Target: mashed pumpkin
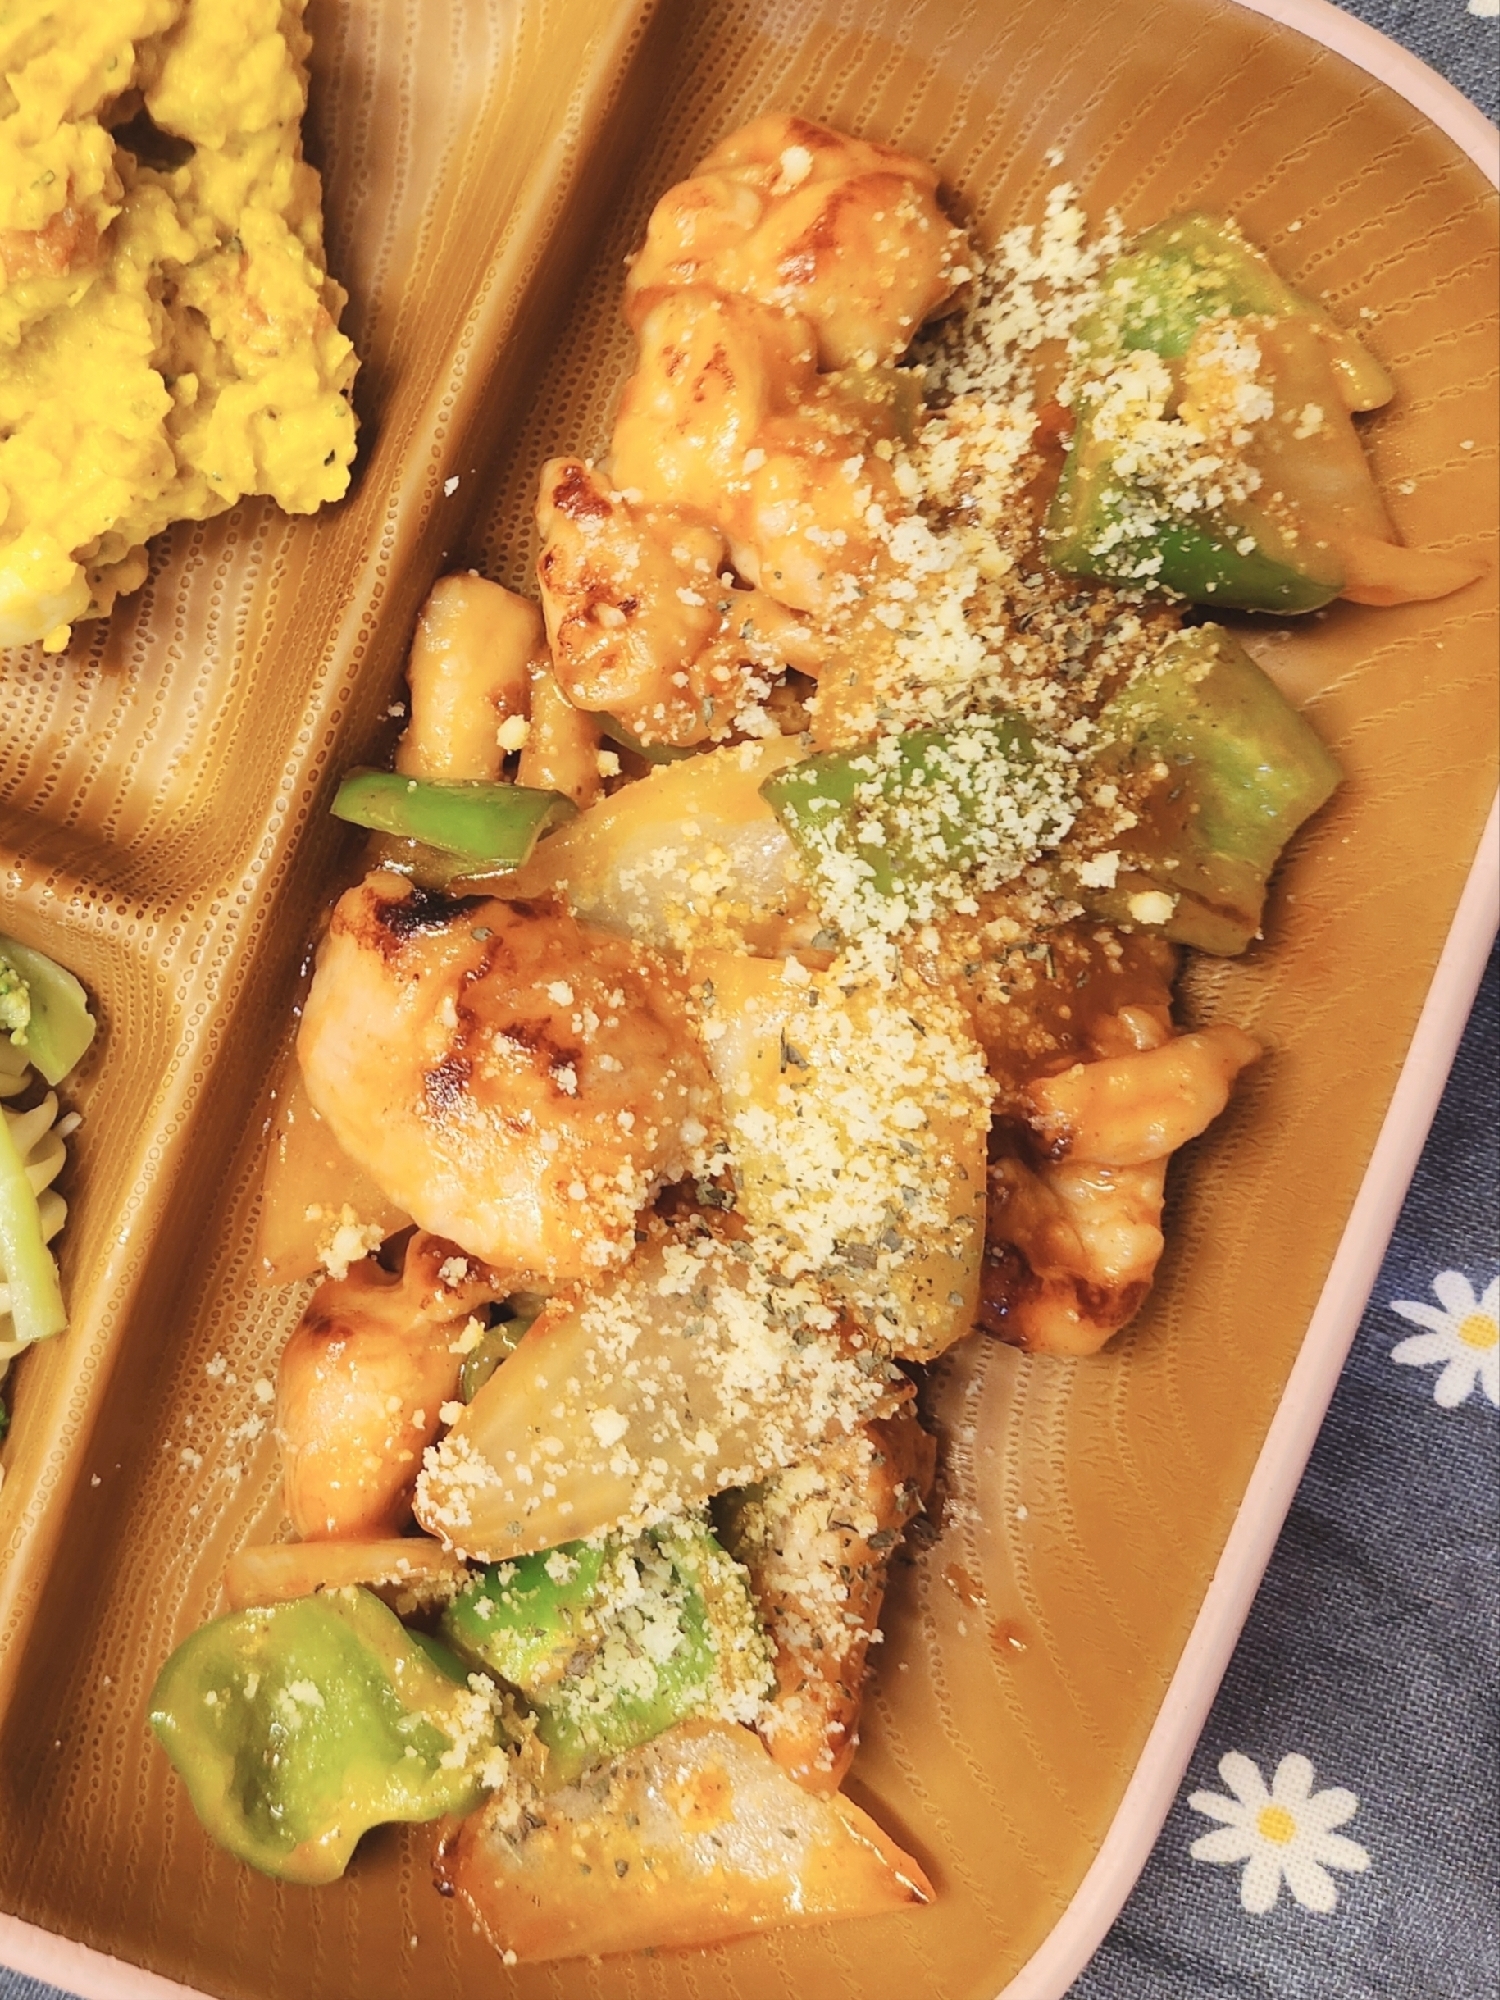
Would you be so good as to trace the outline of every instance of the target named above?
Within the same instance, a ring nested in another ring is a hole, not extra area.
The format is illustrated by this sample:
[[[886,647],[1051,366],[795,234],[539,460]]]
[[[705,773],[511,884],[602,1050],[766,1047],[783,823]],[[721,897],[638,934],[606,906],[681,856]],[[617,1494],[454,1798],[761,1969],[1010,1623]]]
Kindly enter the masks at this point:
[[[356,426],[347,396],[358,361],[336,323],[346,295],[324,270],[319,177],[300,155],[309,43],[299,0],[10,0],[0,8],[0,645],[65,646],[73,620],[101,614],[146,577],[145,540],[175,520],[208,518],[247,494],[268,494],[290,512],[309,512],[346,491]]]

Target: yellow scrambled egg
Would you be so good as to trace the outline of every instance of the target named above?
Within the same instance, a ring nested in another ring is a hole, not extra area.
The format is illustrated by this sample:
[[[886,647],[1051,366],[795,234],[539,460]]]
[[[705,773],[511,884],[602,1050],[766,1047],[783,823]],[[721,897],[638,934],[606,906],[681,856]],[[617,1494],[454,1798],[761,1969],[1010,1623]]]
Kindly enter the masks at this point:
[[[146,577],[145,540],[175,520],[208,518],[247,494],[268,494],[290,512],[309,512],[345,492],[355,444],[348,394],[358,361],[336,322],[346,296],[324,270],[319,178],[300,155],[309,40],[298,0],[11,0],[0,8],[0,645],[65,646],[73,620],[101,614]]]

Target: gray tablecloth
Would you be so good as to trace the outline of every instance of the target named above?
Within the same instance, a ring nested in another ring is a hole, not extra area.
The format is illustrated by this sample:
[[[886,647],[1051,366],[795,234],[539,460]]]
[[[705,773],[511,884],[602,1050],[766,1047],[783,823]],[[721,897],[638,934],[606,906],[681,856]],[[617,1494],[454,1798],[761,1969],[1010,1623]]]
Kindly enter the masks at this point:
[[[1189,1772],[1139,1885],[1069,2000],[1480,2000],[1500,1992],[1500,1720],[1500,1596],[1496,1526],[1500,1497],[1495,1076],[1500,1068],[1500,960],[1493,956],[1451,1080],[1318,1445]],[[1453,82],[1493,120],[1500,114],[1496,0],[1346,0],[1347,10],[1401,42]],[[0,2000],[69,2000],[54,1989],[0,1967]]]
[[[1338,0],[1345,10],[1404,45],[1461,90],[1493,121],[1500,122],[1500,60],[1497,56],[1497,0]]]

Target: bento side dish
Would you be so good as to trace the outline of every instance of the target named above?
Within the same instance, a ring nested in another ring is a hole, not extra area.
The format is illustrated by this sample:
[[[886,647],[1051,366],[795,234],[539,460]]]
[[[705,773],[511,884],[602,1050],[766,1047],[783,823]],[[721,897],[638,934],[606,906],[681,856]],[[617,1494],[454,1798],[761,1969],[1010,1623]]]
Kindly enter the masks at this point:
[[[82,987],[72,974],[41,953],[0,934],[0,1101],[0,1142],[0,1440],[10,1425],[2,1388],[11,1364],[35,1342],[63,1332],[68,1320],[57,1266],[50,1246],[66,1220],[67,1206],[55,1183],[66,1161],[66,1141],[79,1123],[77,1113],[61,1111],[56,1092],[91,1045],[97,1028]]]
[[[348,396],[358,362],[337,323],[346,296],[324,267],[319,175],[302,157],[301,123],[308,96],[302,0],[61,0],[51,6],[20,5],[0,13],[0,646],[65,647],[74,621],[99,616],[146,579],[148,539],[175,521],[209,519],[248,494],[268,494],[289,512],[310,512],[346,491],[356,428]]]
[[[281,1360],[275,1411],[292,1539],[239,1552],[225,1579],[231,1612],[186,1638],[159,1675],[151,1718],[207,1829],[239,1858],[287,1881],[330,1881],[377,1822],[437,1821],[434,1870],[510,1963],[688,1945],[927,1902],[930,1880],[844,1792],[891,1559],[932,1493],[936,1443],[916,1411],[921,1369],[977,1329],[1039,1354],[1087,1356],[1129,1323],[1153,1283],[1169,1157],[1213,1122],[1260,1045],[1230,1020],[1185,1031],[1172,1012],[1180,952],[1241,953],[1255,942],[1276,857],[1339,782],[1334,758],[1213,611],[1302,614],[1341,595],[1388,604],[1462,588],[1469,565],[1400,545],[1365,463],[1353,417],[1393,393],[1378,362],[1222,217],[1181,215],[1128,240],[1113,219],[1092,232],[1066,185],[986,252],[947,216],[931,169],[891,148],[775,112],[736,132],[658,203],[624,289],[639,352],[603,460],[558,456],[540,470],[538,604],[470,572],[439,580],[419,621],[396,769],[349,772],[333,810],[370,833],[365,872],[327,921],[272,1139],[259,1238],[268,1283],[320,1278]]]

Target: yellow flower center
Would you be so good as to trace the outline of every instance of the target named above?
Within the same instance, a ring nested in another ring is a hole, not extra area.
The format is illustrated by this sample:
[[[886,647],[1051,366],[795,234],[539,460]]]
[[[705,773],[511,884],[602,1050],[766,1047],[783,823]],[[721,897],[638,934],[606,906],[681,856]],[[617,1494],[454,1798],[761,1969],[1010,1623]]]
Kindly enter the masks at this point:
[[[1265,1839],[1278,1845],[1288,1844],[1296,1835],[1297,1823],[1289,1810],[1278,1803],[1269,1803],[1259,1810],[1256,1823],[1258,1831]]]
[[[1500,1326],[1494,1316],[1481,1311],[1474,1311],[1465,1316],[1456,1329],[1458,1339],[1464,1344],[1474,1349],[1485,1350],[1500,1344]]]

